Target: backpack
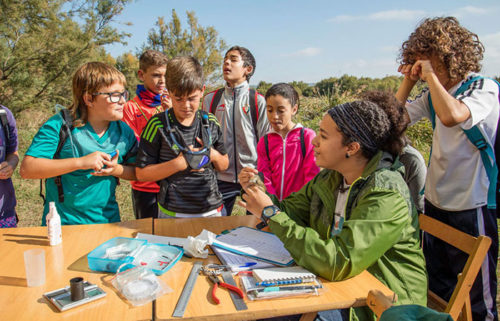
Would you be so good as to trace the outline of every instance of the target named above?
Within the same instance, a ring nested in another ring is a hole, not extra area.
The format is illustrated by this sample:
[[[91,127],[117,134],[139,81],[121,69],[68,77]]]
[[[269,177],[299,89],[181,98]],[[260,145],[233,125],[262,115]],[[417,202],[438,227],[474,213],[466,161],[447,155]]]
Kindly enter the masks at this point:
[[[258,92],[253,89],[249,89],[249,105],[254,133],[258,143],[259,139],[257,129],[257,125],[259,116],[258,109]],[[224,87],[216,90],[212,98],[209,108],[209,112],[215,115],[216,109],[221,99],[225,89]]]
[[[53,159],[59,159],[61,150],[68,137],[70,136],[73,129],[73,119],[70,110],[62,108],[59,113],[63,120],[63,123],[59,132],[59,139],[57,147],[53,157]],[[58,199],[59,203],[64,203],[64,192],[62,184],[62,175],[54,177],[54,183],[56,184],[58,192]],[[43,201],[44,206],[46,202],[45,197],[43,193],[43,178],[40,181],[40,190],[39,194]],[[132,149],[123,157],[123,162],[130,158]],[[119,184],[119,178],[115,177],[117,181],[117,184]]]
[[[53,157],[53,159],[60,159],[60,152],[66,140],[71,134],[71,132],[74,128],[73,124],[73,120],[70,111],[65,108],[61,109],[59,113],[63,120],[63,123],[59,132],[59,139],[57,147]],[[64,193],[62,183],[62,176],[60,175],[53,178],[58,190],[58,197],[59,203],[64,203]],[[43,201],[44,206],[46,202],[45,197],[43,193],[43,178],[40,181],[40,190],[39,194]]]
[[[8,143],[10,140],[10,128],[7,117],[7,113],[3,106],[0,106],[0,121],[5,134],[5,137]]]
[[[301,149],[303,158],[305,158],[306,154],[306,150],[304,136],[304,127],[301,127],[300,134]],[[264,138],[265,148],[267,157],[270,162],[269,148],[269,144],[268,135],[270,134],[266,134],[263,138]]]
[[[484,166],[490,183],[488,190],[488,202],[487,207],[490,209],[496,209],[496,199],[498,175],[498,168],[496,160],[500,152],[500,144],[498,134],[496,137],[494,145],[494,150],[487,141],[482,133],[477,126],[474,126],[467,130],[463,130],[465,134],[471,143],[478,148]],[[483,79],[485,77],[477,76],[463,83],[457,90],[454,95],[455,97],[467,90],[471,84],[477,80]],[[432,128],[435,129],[435,111],[432,102],[431,97],[429,92],[428,99],[430,110]],[[497,126],[497,133],[498,131],[498,125],[500,125],[500,117]],[[493,79],[496,82],[500,89],[500,83]],[[500,100],[500,90],[499,92],[499,102]],[[430,161],[430,155],[429,157],[429,163]]]

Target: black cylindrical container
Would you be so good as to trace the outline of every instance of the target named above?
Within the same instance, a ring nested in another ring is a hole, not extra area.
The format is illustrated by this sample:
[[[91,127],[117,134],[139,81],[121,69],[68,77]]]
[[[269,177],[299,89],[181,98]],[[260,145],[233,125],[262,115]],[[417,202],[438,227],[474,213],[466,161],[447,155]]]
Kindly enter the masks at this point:
[[[84,297],[84,286],[83,278],[81,277],[75,277],[70,280],[70,286],[71,300],[74,301],[78,301],[83,299]]]

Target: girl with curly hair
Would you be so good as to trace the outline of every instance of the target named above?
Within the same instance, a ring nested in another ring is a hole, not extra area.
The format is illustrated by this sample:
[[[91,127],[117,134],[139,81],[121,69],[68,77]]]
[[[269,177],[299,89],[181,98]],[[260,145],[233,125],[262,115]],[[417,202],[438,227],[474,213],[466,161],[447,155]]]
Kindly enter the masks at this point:
[[[400,140],[408,121],[404,108],[399,108],[400,103],[393,99],[393,108],[382,108],[372,101],[364,100],[347,103],[331,108],[321,120],[319,134],[312,140],[317,165],[324,169],[297,192],[280,201],[275,196],[267,194],[250,183],[250,179],[258,173],[255,169],[245,168],[238,176],[245,191],[241,205],[268,224],[271,231],[281,239],[296,263],[324,278],[336,281],[345,280],[367,270],[396,293],[398,297],[398,304],[427,304],[427,278],[424,259],[420,244],[417,211],[412,201],[409,189],[403,178],[404,168],[397,159],[402,147]],[[353,320],[376,320],[374,314],[366,307],[353,309]],[[339,320],[338,311],[324,311],[319,313],[321,320]]]
[[[414,101],[406,103],[408,113],[413,124],[424,117],[433,121],[434,131],[430,161],[425,187],[425,203],[424,210],[426,214],[471,235],[488,235],[492,240],[492,246],[471,291],[472,314],[474,320],[498,320],[495,302],[497,287],[496,270],[498,254],[498,233],[494,200],[488,198],[488,187],[496,188],[496,184],[489,180],[479,149],[470,142],[464,131],[476,127],[490,146],[494,146],[499,116],[499,86],[492,80],[483,77],[475,73],[480,71],[484,48],[476,35],[460,25],[455,17],[441,17],[425,19],[402,45],[399,59],[401,63],[399,70],[405,77],[395,97],[402,102],[406,101],[411,90],[419,79],[426,82],[428,86]],[[468,256],[459,250],[425,234],[423,243],[429,277],[429,285],[431,290],[448,301],[457,281],[457,274],[462,271]]]

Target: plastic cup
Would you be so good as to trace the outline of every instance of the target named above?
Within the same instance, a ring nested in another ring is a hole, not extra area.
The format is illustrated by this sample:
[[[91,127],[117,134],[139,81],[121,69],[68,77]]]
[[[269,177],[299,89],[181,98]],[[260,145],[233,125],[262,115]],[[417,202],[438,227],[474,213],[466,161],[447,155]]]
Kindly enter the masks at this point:
[[[45,251],[42,249],[31,249],[24,252],[24,261],[26,274],[27,284],[28,287],[34,287],[42,285],[45,283]]]

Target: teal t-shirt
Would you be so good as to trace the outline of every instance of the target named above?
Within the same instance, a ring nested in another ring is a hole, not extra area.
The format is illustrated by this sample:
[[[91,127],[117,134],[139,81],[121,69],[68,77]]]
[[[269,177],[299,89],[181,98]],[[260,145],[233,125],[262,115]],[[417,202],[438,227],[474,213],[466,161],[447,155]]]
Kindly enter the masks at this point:
[[[89,224],[119,222],[120,218],[119,210],[115,195],[117,180],[114,176],[95,176],[91,175],[92,170],[76,170],[76,171],[62,175],[62,184],[64,192],[64,203],[59,203],[58,191],[53,178],[46,179],[46,201],[41,225],[46,225],[46,216],[49,210],[49,202],[54,201],[61,219],[62,224]],[[71,136],[67,138],[60,152],[61,159],[82,157],[96,151],[110,153],[115,150],[119,149],[119,156],[118,163],[123,164],[123,158],[128,152],[126,163],[134,163],[137,150],[137,140],[132,130],[122,121],[110,122],[108,129],[102,137],[98,137],[90,124],[86,123],[83,127],[73,128]],[[43,125],[35,136],[26,154],[33,157],[53,159],[59,140],[59,133],[63,123],[63,119],[60,114],[56,114]]]

